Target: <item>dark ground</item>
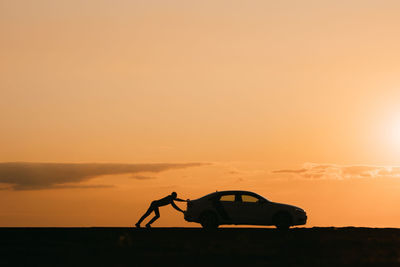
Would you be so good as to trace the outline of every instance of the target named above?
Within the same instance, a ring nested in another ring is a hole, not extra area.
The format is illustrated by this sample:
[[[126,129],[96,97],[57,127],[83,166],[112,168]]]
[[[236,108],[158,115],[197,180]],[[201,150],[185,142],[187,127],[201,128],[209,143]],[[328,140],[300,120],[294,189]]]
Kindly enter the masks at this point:
[[[199,228],[154,228],[150,230],[144,229],[116,228],[0,228],[0,266],[172,266],[330,266],[400,266],[400,229],[378,228],[294,228],[283,234],[272,228],[221,228],[214,232],[207,232]]]

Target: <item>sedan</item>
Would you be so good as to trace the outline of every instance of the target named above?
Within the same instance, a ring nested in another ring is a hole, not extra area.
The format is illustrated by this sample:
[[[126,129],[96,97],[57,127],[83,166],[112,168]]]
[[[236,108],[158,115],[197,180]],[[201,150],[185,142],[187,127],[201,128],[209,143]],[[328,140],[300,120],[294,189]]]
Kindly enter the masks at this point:
[[[184,215],[185,221],[200,223],[203,228],[210,229],[216,228],[220,225],[256,225],[275,226],[279,229],[283,230],[295,225],[302,225],[306,224],[307,218],[306,212],[301,208],[291,205],[278,203],[270,201],[263,197],[255,193],[247,191],[218,191],[194,200],[188,200],[187,205],[187,209]]]

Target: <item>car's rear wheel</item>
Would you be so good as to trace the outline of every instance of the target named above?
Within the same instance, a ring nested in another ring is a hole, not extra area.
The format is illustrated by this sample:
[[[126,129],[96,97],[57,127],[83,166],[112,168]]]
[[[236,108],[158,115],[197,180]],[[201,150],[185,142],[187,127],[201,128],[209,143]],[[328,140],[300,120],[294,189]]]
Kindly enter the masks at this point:
[[[278,212],[274,217],[274,224],[278,230],[287,230],[290,228],[292,221],[291,215],[289,213],[285,212]]]
[[[218,228],[218,219],[215,213],[211,212],[206,212],[200,216],[200,222],[203,228],[208,230],[212,230]]]

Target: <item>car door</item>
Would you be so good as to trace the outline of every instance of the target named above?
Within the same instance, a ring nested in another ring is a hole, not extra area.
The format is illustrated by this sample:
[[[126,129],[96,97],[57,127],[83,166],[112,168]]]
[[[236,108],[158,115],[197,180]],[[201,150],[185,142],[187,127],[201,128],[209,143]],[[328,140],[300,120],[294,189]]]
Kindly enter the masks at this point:
[[[220,197],[215,203],[215,207],[218,214],[221,220],[225,223],[231,224],[229,223],[236,224],[238,221],[238,215],[237,204],[238,204],[236,200],[237,199],[236,195],[232,193],[233,194],[229,194],[221,195]]]
[[[251,194],[244,193],[239,195],[240,200],[237,206],[237,210],[239,218],[238,219],[241,224],[252,224],[259,225],[266,224],[267,220],[267,215],[265,207],[267,201]]]

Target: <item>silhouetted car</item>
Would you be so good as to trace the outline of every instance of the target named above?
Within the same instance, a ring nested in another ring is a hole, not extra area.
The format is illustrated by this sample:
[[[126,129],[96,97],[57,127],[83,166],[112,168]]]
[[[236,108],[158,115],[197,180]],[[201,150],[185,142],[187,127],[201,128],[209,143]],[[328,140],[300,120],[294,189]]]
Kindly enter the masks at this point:
[[[307,218],[306,212],[302,209],[298,207],[290,205],[272,202],[255,193],[246,191],[218,191],[195,200],[188,200],[187,205],[187,210],[184,214],[185,220],[189,222],[196,222],[201,224],[203,228],[211,229],[216,228],[220,225],[230,224],[237,225],[263,225],[268,226],[273,225],[280,229],[288,229],[290,226],[306,224]]]

